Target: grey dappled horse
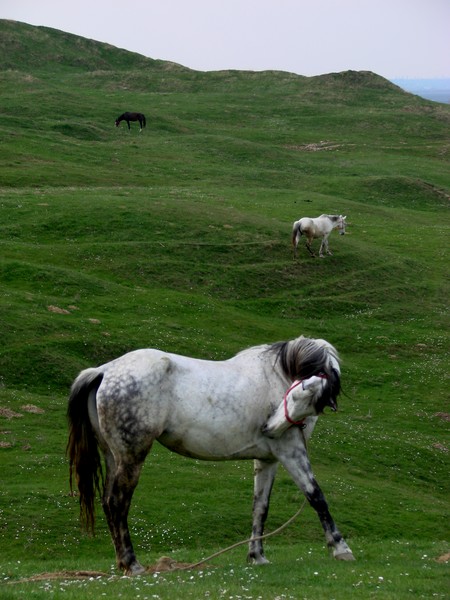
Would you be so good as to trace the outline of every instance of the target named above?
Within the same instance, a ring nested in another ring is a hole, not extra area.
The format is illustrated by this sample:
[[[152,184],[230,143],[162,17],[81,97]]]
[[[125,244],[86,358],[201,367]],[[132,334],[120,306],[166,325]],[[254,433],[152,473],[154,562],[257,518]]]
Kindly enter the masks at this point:
[[[82,371],[73,384],[68,407],[70,430],[68,448],[72,481],[74,475],[79,490],[81,513],[88,527],[94,528],[94,499],[99,492],[116,551],[117,565],[128,574],[140,574],[145,570],[136,559],[129,533],[128,517],[131,501],[144,461],[155,440],[173,451],[185,456],[203,460],[254,459],[254,493],[252,539],[249,545],[248,559],[255,564],[266,563],[261,539],[269,505],[270,495],[278,464],[283,464],[319,516],[327,542],[337,559],[353,560],[352,553],[332,519],[324,496],[314,477],[309,460],[306,445],[319,415],[327,406],[335,410],[340,387],[340,371],[337,351],[327,341],[300,337],[291,341],[252,347],[225,361],[200,360],[152,349],[136,350],[101,366]],[[99,448],[104,455],[106,473],[103,481]]]

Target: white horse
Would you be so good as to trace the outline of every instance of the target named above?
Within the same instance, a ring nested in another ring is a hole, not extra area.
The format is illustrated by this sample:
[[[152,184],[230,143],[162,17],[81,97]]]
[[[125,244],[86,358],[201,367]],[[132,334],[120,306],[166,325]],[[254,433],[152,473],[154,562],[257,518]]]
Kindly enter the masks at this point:
[[[151,349],[136,350],[101,366],[82,371],[73,384],[68,407],[70,430],[68,446],[71,480],[75,476],[79,491],[81,514],[88,528],[93,528],[95,495],[99,493],[115,547],[117,563],[128,574],[140,574],[145,571],[137,560],[131,542],[127,519],[134,490],[138,482],[143,463],[155,440],[181,455],[205,460],[254,459],[254,494],[252,535],[247,558],[256,565],[266,563],[261,539],[269,505],[270,493],[279,462],[285,467],[319,516],[327,542],[337,559],[353,560],[352,553],[332,519],[324,496],[313,475],[307,452],[306,441],[312,433],[318,416],[327,406],[334,410],[340,389],[340,373],[337,352],[328,342],[301,337],[294,340],[250,348],[225,361],[200,360]],[[103,478],[99,447],[104,456],[107,475]]]
[[[306,246],[311,255],[315,256],[311,246],[313,239],[322,237],[322,240],[319,251],[319,256],[323,258],[323,249],[327,254],[332,255],[328,245],[328,238],[332,230],[337,228],[342,236],[345,234],[346,222],[346,216],[338,215],[329,215],[323,214],[316,218],[304,217],[293,223],[292,241],[294,248],[294,257],[297,257],[297,248],[301,235],[306,235]]]

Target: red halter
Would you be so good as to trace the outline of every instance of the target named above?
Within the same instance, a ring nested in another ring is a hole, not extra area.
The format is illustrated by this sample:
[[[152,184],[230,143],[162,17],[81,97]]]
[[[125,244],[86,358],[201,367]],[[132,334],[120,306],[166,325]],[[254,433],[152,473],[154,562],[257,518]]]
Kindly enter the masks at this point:
[[[298,421],[291,419],[288,412],[287,401],[287,397],[291,391],[304,382],[305,378],[298,380],[294,381],[292,385],[289,387],[284,396],[283,403],[284,401],[284,411],[286,420],[293,425],[303,428],[306,426],[305,421],[306,417]],[[320,373],[315,376],[325,379],[327,378],[326,374]]]

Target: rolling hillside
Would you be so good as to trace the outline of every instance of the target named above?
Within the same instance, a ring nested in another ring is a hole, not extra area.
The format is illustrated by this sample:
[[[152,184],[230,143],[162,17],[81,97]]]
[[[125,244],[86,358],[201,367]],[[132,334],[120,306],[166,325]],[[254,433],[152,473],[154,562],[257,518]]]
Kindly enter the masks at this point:
[[[301,523],[271,545],[281,564],[280,587],[263,596],[274,572],[265,570],[254,597],[273,597],[291,584],[312,598],[328,597],[316,581],[290,582],[293,547],[300,557],[308,547],[331,585],[334,573],[341,591],[327,590],[329,598],[424,597],[431,584],[438,597],[444,597],[444,568],[434,560],[448,551],[448,249],[450,175],[448,167],[450,108],[407,93],[372,72],[342,72],[310,78],[284,72],[198,72],[58,31],[0,20],[0,460],[2,461],[0,540],[4,549],[3,578],[15,578],[50,569],[105,568],[113,562],[104,522],[97,539],[78,542],[77,498],[67,498],[67,465],[64,458],[66,394],[79,369],[109,360],[136,347],[157,347],[198,357],[225,359],[247,346],[305,335],[326,338],[338,348],[342,358],[344,392],[338,413],[320,419],[311,447],[312,460],[335,517],[362,562],[361,572],[380,573],[394,584],[378,592],[366,576],[339,569],[326,558],[316,515],[304,514]],[[250,527],[251,465],[224,464],[212,468],[155,450],[136,494],[136,543],[144,560],[154,554],[196,555],[246,535]],[[332,257],[311,259],[303,247],[294,261],[290,242],[292,223],[303,215],[347,214],[348,236],[331,235]],[[285,473],[281,473],[274,490],[271,529],[295,512],[301,496]],[[127,109],[145,112],[148,127],[114,128],[115,118]],[[177,533],[158,533],[158,521],[170,523]],[[156,531],[149,542],[147,523],[152,520]],[[156,482],[149,475],[154,469],[166,477]],[[179,510],[181,503],[189,505],[189,518]],[[218,513],[223,528],[210,527]],[[201,484],[207,476],[212,498]],[[45,413],[23,410],[32,405]],[[159,592],[170,598],[170,586]]]

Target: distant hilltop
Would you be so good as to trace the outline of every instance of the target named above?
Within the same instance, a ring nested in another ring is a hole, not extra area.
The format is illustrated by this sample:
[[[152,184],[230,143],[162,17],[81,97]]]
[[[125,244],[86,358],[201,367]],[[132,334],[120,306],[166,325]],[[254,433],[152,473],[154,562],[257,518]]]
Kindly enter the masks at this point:
[[[34,73],[51,70],[53,77],[58,73],[89,73],[99,83],[101,79],[111,87],[111,73],[128,72],[139,72],[139,76],[134,76],[127,84],[127,89],[147,89],[151,87],[153,92],[209,90],[224,91],[233,88],[254,92],[256,85],[261,89],[282,89],[287,93],[309,92],[314,94],[318,89],[339,95],[343,88],[347,92],[357,89],[376,90],[382,93],[399,94],[399,89],[436,102],[450,103],[450,79],[395,79],[390,81],[370,71],[346,71],[309,77],[282,71],[243,71],[231,70],[200,72],[172,62],[150,58],[100,42],[48,27],[35,26],[11,20],[0,19],[0,61],[3,71]]]

